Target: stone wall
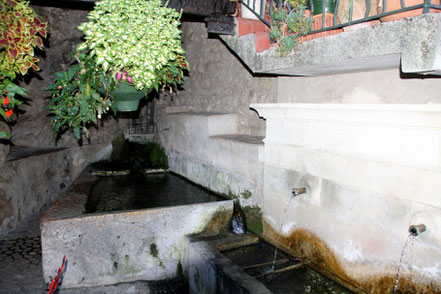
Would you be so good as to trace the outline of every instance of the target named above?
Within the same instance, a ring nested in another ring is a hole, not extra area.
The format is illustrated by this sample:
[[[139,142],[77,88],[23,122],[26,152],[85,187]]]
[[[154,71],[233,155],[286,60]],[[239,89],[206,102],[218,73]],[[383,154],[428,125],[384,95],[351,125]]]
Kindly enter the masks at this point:
[[[11,135],[11,144],[18,146],[46,147],[55,145],[71,147],[69,149],[35,157],[31,157],[10,162],[5,162],[10,147],[8,142],[3,142],[0,146],[0,203],[5,204],[0,206],[0,234],[11,229],[28,217],[39,214],[55,200],[59,195],[73,180],[95,154],[110,142],[118,129],[125,129],[127,121],[123,119],[116,120],[112,117],[100,123],[96,128],[92,128],[90,134],[90,142],[84,141],[81,147],[75,139],[72,132],[68,131],[55,142],[50,125],[49,111],[45,107],[48,103],[49,93],[43,90],[51,84],[53,72],[67,69],[72,60],[69,56],[81,39],[82,33],[75,28],[86,19],[87,11],[83,10],[37,6],[32,6],[41,19],[48,22],[48,38],[44,41],[46,50],[37,53],[40,59],[39,65],[41,71],[29,74],[20,80],[20,85],[27,89],[27,96],[24,104],[20,105],[17,121],[7,126],[2,123],[2,128],[7,128]]]
[[[265,125],[263,121],[259,120],[257,114],[249,108],[249,103],[268,102],[276,101],[276,78],[266,77],[254,77],[247,69],[219,39],[208,36],[204,23],[186,22],[182,26],[182,37],[184,49],[187,51],[186,56],[190,64],[189,76],[185,77],[184,84],[178,93],[162,97],[159,103],[177,106],[181,105],[192,106],[194,111],[205,111],[227,113],[238,113],[240,118],[239,123],[239,133],[258,135],[265,135]]]
[[[404,265],[398,287],[401,291],[433,293],[438,293],[441,288],[439,281],[441,236],[438,228],[441,206],[438,199],[440,187],[438,130],[441,85],[439,77],[419,77],[402,74],[398,69],[307,78],[278,77],[278,103],[316,103],[316,115],[303,117],[298,113],[266,122],[274,131],[268,131],[265,148],[264,233],[267,238],[274,241],[282,221],[280,217],[281,208],[287,205],[290,187],[296,185],[307,185],[310,192],[293,199],[284,220],[282,246],[294,254],[305,256],[314,264],[330,274],[348,281],[370,293],[387,293],[392,291],[402,248],[408,235],[408,226],[423,223],[428,226],[428,231],[412,240],[403,259]],[[360,106],[364,111],[350,109],[351,104],[373,103],[381,106]],[[338,118],[329,119],[335,106],[344,109]],[[328,107],[323,103],[330,103],[327,111],[318,111],[320,106]],[[286,109],[297,104],[276,104]],[[380,108],[384,105],[396,111],[390,112]],[[412,106],[402,105],[409,103],[416,104]],[[425,109],[421,114],[417,109]],[[353,117],[349,121],[345,115]]]
[[[189,74],[185,79],[184,84],[176,94],[162,94],[155,107],[156,138],[165,148],[169,156],[170,169],[212,190],[240,200],[241,205],[249,212],[247,216],[252,232],[260,233],[262,228],[260,217],[262,198],[262,179],[263,171],[259,156],[262,145],[259,136],[265,135],[265,122],[259,119],[257,113],[249,107],[252,102],[275,102],[276,96],[277,79],[273,77],[253,76],[241,62],[218,38],[208,36],[204,23],[186,22],[182,25],[183,34],[182,38],[190,68]],[[219,128],[214,131],[206,122],[220,117]],[[221,136],[235,134],[237,136]]]
[[[240,134],[265,134],[265,126],[272,128],[280,143],[266,137],[264,154],[254,157],[263,175],[263,202],[256,202],[263,211],[264,237],[273,242],[282,228],[281,244],[286,250],[305,257],[328,274],[371,293],[387,293],[392,291],[401,250],[407,237],[409,224],[426,223],[430,230],[412,241],[409,255],[405,256],[406,267],[400,280],[399,289],[412,292],[438,293],[441,288],[439,281],[440,236],[437,232],[441,207],[435,197],[440,188],[439,182],[438,137],[438,127],[414,127],[406,122],[407,114],[392,127],[376,126],[375,116],[383,111],[372,111],[370,120],[359,124],[336,120],[323,129],[318,128],[311,122],[320,121],[329,113],[325,111],[310,121],[305,117],[301,128],[296,122],[291,129],[281,109],[275,120],[280,126],[265,120],[257,122],[255,114],[248,111],[249,104],[258,101],[262,103],[299,103],[334,104],[351,103],[405,104],[409,103],[422,104],[441,103],[441,85],[439,77],[427,77],[402,74],[399,69],[394,69],[315,77],[283,77],[271,78],[251,75],[243,64],[216,39],[207,39],[203,25],[196,23],[186,23],[183,36],[191,68],[182,91],[165,97],[158,105],[158,139],[176,146],[190,144],[194,138],[178,132],[169,132],[172,120],[168,120],[164,106],[187,106],[186,110],[229,112],[239,113]],[[199,148],[184,160],[187,166],[196,166],[201,162],[207,163],[211,171],[197,175],[206,179],[199,182],[207,184],[214,171],[228,171],[241,166],[232,164],[231,169],[223,167],[224,162],[207,159],[208,149]],[[287,219],[282,219],[293,187],[307,186],[309,192],[294,200],[287,212]],[[428,113],[418,118],[430,123],[431,107],[424,105]],[[325,149],[314,144],[322,141],[327,146],[334,145],[337,151]],[[429,159],[433,162],[428,166],[414,161]],[[237,156],[240,148],[232,148],[228,151]],[[187,124],[186,130],[198,129],[196,125]],[[179,152],[171,152],[173,160],[178,158]],[[351,110],[348,114],[358,117],[358,112]],[[339,147],[350,148],[337,153]],[[349,145],[345,145],[346,140],[353,140]],[[192,173],[183,169],[177,172]],[[375,152],[380,158],[372,157]],[[430,144],[416,138],[423,138]],[[193,167],[193,172],[201,170]]]
[[[402,74],[399,69],[392,69],[388,70],[376,71],[314,77],[278,77],[277,103],[441,103],[441,98],[440,94],[441,88],[441,77],[431,76],[428,77]]]
[[[69,57],[72,52],[81,41],[82,33],[76,28],[81,23],[88,20],[86,18],[88,11],[63,8],[32,6],[43,22],[44,21],[48,22],[48,37],[45,41],[45,51],[39,52],[40,62],[38,64],[42,71],[28,74],[21,82],[21,86],[27,89],[27,98],[25,103],[19,107],[20,111],[17,121],[12,128],[11,137],[12,143],[17,146],[50,146],[55,144],[50,125],[50,120],[49,111],[45,108],[48,103],[49,92],[43,91],[52,83],[52,76],[54,72],[62,70],[67,70],[69,65],[75,60]],[[102,120],[96,128],[91,128],[90,139],[90,144],[109,142],[109,138],[118,127],[118,123],[112,116],[106,120]],[[60,137],[57,144],[67,146],[79,146],[74,138],[72,132],[68,131]]]
[[[410,225],[426,224],[428,231],[413,239],[404,259],[399,288],[410,293],[438,293],[441,288],[439,281],[439,267],[441,236],[439,232],[441,202],[438,196],[441,190],[440,153],[439,141],[441,109],[440,105],[365,104],[359,105],[337,103],[333,104],[270,104],[254,105],[260,114],[267,119],[267,135],[265,140],[264,187],[264,237],[275,243],[279,235],[282,231],[281,246],[293,254],[307,258],[310,264],[350,285],[359,287],[369,293],[391,293],[394,285],[397,267]],[[306,193],[293,198],[291,194],[292,188],[306,187]]]
[[[9,231],[25,220],[29,217],[38,216],[46,209],[68,188],[90,161],[94,161],[108,156],[112,149],[110,144],[95,144],[82,147],[69,148],[48,153],[7,162],[2,167],[0,177],[0,215],[0,235]]]

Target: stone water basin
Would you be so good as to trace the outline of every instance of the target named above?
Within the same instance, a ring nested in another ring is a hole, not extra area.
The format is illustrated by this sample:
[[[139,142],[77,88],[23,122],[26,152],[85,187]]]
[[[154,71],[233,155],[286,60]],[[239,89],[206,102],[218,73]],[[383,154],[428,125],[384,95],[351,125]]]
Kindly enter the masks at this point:
[[[330,294],[348,294],[353,292],[332,280],[314,270],[306,264],[302,265],[300,260],[293,257],[280,250],[277,251],[277,261],[274,270],[282,270],[282,272],[273,275],[269,274],[274,257],[275,247],[263,241],[258,243],[221,252],[223,255],[230,259],[241,268],[249,275],[256,278],[259,281],[274,294],[299,293]],[[295,267],[294,264],[300,267],[283,272],[283,268]]]
[[[190,245],[188,268],[188,276],[190,293],[211,294],[219,293],[230,294],[270,294],[303,293],[328,294],[347,294],[353,292],[314,270],[301,260],[291,256],[278,249],[276,266],[273,273],[277,271],[283,271],[276,274],[269,274],[274,256],[275,247],[248,233],[244,235],[222,238],[223,237],[194,240]],[[289,267],[293,269],[285,271]]]
[[[189,242],[186,236],[191,235],[209,236],[218,234],[221,229],[226,227],[233,211],[233,200],[220,200],[213,195],[206,195],[206,191],[201,191],[202,199],[191,199],[201,189],[188,183],[180,190],[173,186],[171,198],[168,203],[164,200],[165,194],[156,190],[148,192],[145,188],[153,183],[144,178],[146,184],[129,182],[125,192],[117,175],[112,179],[107,178],[97,182],[97,177],[92,175],[90,169],[86,169],[70,188],[48,209],[41,219],[42,262],[45,283],[49,283],[51,277],[55,276],[64,256],[68,259],[63,279],[63,287],[69,288],[111,284],[140,280],[159,280],[172,278],[181,273],[187,254]],[[167,174],[153,176],[153,182],[174,182],[185,181],[180,178],[176,179]],[[89,190],[102,185],[101,196],[88,198]],[[156,201],[133,197],[133,193],[143,196],[150,194]],[[86,202],[88,211],[97,210],[99,213],[86,213]],[[146,206],[142,209],[139,202],[145,202]],[[100,205],[96,198],[105,199]],[[186,197],[185,189],[193,195]],[[135,210],[128,210],[133,203]],[[127,193],[127,189],[130,190],[127,197],[121,197]],[[160,207],[155,206],[153,202],[159,203]]]

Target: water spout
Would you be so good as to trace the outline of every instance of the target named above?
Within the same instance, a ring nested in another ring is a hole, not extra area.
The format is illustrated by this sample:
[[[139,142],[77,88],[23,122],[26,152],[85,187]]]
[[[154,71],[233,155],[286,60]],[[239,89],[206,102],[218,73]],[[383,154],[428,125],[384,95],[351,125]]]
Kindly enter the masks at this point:
[[[292,196],[294,197],[304,193],[306,193],[306,188],[304,187],[300,187],[302,188],[293,188],[292,192]]]
[[[418,225],[411,225],[409,228],[409,233],[413,236],[417,236],[422,233],[426,231],[427,229],[425,225],[424,224],[420,224]]]

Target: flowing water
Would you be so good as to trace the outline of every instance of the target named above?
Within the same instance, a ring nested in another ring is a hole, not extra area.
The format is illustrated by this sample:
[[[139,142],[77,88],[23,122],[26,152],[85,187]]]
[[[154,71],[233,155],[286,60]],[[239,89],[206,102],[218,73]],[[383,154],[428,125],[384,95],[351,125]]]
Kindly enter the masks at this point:
[[[403,264],[403,260],[404,256],[409,244],[409,241],[413,238],[413,234],[409,234],[406,240],[402,250],[400,260],[397,268],[397,272],[395,284],[393,288],[393,293],[395,294],[398,288],[398,284],[399,282],[401,269]]]
[[[284,222],[285,222],[286,217],[288,208],[292,198],[294,198],[294,196],[290,196],[292,197],[289,197],[288,201],[285,207],[284,215],[281,221],[281,225],[279,230],[275,248],[273,262],[271,268],[272,272],[275,268],[275,266],[277,257],[277,253],[279,245],[280,238]]]

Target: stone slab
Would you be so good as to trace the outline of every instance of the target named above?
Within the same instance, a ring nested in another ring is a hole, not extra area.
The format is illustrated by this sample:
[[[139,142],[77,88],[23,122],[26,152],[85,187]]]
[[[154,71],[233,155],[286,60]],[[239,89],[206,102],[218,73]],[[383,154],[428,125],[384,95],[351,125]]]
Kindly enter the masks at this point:
[[[354,31],[341,33],[336,35],[300,43],[294,49],[288,56],[282,58],[276,48],[271,48],[259,53],[255,53],[255,34],[249,34],[242,37],[232,36],[221,36],[227,45],[239,56],[252,72],[279,75],[289,75],[314,76],[350,72],[375,70],[393,68],[400,68],[404,73],[441,74],[440,31],[433,29],[441,27],[441,14],[427,14],[419,16],[381,24],[373,27],[363,28]]]

